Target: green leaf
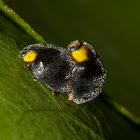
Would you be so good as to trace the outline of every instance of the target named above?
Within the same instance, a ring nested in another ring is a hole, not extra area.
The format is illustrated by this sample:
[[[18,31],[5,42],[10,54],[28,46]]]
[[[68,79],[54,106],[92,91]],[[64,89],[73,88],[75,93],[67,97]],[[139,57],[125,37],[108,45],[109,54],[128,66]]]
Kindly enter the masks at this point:
[[[51,94],[51,90],[39,81],[34,82],[32,79],[34,77],[30,68],[25,70],[24,65],[18,57],[19,51],[25,46],[29,44],[35,43],[36,41],[45,42],[42,38],[40,39],[36,39],[39,35],[37,34],[33,35],[26,31],[29,29],[22,27],[26,24],[24,20],[17,24],[17,18],[13,19],[13,15],[9,15],[9,9],[5,11],[1,8],[0,12],[0,79],[1,77],[0,84],[0,140],[38,140],[47,139],[51,140],[60,139],[68,140],[73,139],[83,139],[83,140],[87,139],[91,140],[92,139],[98,140],[107,139],[140,139],[139,128],[137,127],[114,109],[101,95],[94,100],[85,104],[77,105],[72,102],[67,100],[67,94],[57,93],[55,96]],[[1,2],[1,7],[4,5]],[[11,13],[15,15],[16,17],[16,13]]]

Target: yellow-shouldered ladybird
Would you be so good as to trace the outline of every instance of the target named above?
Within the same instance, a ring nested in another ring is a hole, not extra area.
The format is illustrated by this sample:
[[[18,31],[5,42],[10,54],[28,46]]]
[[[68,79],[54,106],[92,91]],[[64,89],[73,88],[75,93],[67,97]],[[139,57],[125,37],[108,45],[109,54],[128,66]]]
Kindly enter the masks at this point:
[[[77,40],[72,42],[68,45],[68,50],[74,62],[75,60],[76,64],[72,70],[70,74],[70,87],[72,91],[69,94],[69,100],[73,100],[76,104],[81,104],[89,101],[93,99],[102,92],[103,85],[105,81],[106,75],[106,71],[102,62],[100,58],[94,49],[91,45],[87,43],[82,41]]]
[[[68,53],[67,50],[57,46],[50,44],[46,44],[46,45],[39,43],[35,44],[34,44],[26,46],[19,54],[20,58],[22,58],[24,62],[27,62],[31,65],[33,73],[34,74],[36,78],[44,83],[49,87],[53,89],[53,91],[55,90],[58,92],[69,92],[69,87],[66,85],[70,84],[69,81],[70,83],[69,79],[66,79],[67,75],[69,75],[70,72],[74,65],[75,64],[71,61],[71,57]]]

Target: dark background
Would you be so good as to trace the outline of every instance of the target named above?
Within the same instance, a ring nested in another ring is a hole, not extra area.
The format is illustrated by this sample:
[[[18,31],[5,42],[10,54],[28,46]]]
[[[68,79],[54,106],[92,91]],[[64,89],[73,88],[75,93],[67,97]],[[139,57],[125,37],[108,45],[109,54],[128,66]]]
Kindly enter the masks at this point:
[[[16,0],[13,1],[9,0],[4,0],[8,5],[9,7],[13,9],[32,27],[49,43],[57,44],[63,47],[67,47],[70,42],[77,39],[86,41],[91,44],[100,55],[103,60],[108,73],[107,74],[107,78],[104,90],[107,93],[129,109],[134,113],[140,117],[140,113],[139,109],[140,105],[140,65],[140,6],[140,0],[132,0],[134,1],[126,0],[107,0],[109,1],[90,0],[27,0],[22,1]]]

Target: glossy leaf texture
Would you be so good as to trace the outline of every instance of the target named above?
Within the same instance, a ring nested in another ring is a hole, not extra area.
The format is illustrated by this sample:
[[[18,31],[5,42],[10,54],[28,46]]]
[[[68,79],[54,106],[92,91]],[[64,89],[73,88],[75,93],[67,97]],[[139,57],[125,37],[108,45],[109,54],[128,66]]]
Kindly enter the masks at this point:
[[[69,140],[73,139],[78,140],[93,139],[97,140],[108,139],[112,140],[113,139],[136,139],[140,138],[139,128],[134,125],[121,115],[113,108],[107,103],[101,95],[94,100],[85,104],[77,105],[72,102],[67,100],[67,94],[56,93],[56,96],[52,95],[52,91],[39,81],[34,82],[33,79],[34,77],[30,68],[25,69],[22,61],[18,57],[19,52],[25,45],[36,43],[32,36],[26,33],[21,26],[18,25],[8,17],[7,17],[5,13],[0,10],[0,78],[0,134],[0,140],[13,140],[17,139],[24,140],[39,140],[46,139],[53,140],[57,139],[61,140],[62,139]]]

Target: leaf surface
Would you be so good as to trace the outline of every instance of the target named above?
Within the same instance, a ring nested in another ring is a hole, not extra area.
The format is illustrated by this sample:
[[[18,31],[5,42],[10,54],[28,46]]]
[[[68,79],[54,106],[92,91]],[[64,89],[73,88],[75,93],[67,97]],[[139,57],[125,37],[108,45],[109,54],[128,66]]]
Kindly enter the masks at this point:
[[[85,104],[77,105],[72,102],[67,100],[67,95],[65,94],[57,93],[56,96],[51,94],[52,91],[39,81],[34,82],[32,79],[34,77],[30,68],[25,69],[23,63],[18,57],[19,51],[25,46],[36,42],[31,35],[27,34],[23,28],[6,16],[4,12],[0,11],[0,78],[1,76],[0,85],[0,139],[3,140],[35,140],[50,139],[48,140],[62,139],[69,140],[74,139],[78,140],[79,139],[83,140],[87,139],[91,140],[92,139],[98,140],[107,139],[133,139],[140,138],[139,129],[132,125],[127,119],[122,116],[109,105],[104,99],[101,95],[94,100]]]

